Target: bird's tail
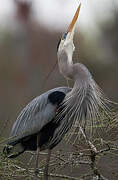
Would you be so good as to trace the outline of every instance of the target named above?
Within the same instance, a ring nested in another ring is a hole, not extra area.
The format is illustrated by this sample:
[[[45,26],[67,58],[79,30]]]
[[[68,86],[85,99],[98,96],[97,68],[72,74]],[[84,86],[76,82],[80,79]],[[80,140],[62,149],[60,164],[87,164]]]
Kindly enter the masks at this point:
[[[18,156],[24,152],[25,150],[25,149],[22,145],[21,143],[10,143],[12,144],[8,144],[4,147],[3,152],[4,155],[9,158],[14,158]]]

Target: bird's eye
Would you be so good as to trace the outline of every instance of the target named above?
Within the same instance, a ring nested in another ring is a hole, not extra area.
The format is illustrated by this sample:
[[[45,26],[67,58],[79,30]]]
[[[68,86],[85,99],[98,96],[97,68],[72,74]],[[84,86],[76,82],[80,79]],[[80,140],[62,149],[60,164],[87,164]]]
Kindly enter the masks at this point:
[[[67,35],[67,31],[62,37],[62,40],[65,40]]]

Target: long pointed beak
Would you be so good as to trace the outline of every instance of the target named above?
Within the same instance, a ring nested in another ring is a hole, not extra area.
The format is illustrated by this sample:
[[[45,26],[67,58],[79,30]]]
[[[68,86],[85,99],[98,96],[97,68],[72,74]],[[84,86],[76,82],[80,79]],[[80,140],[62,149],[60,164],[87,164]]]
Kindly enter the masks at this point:
[[[81,5],[81,3],[78,7],[76,12],[73,18],[71,23],[68,28],[67,32],[72,32],[73,29],[76,23],[80,12]]]
[[[78,7],[76,12],[69,26],[67,31],[67,35],[66,39],[69,40],[73,40],[73,38],[75,30],[77,20],[80,12],[81,5],[81,3]]]
[[[68,28],[68,29],[65,34],[64,33],[61,39],[62,40],[64,41],[60,41],[58,45],[58,52],[63,46],[64,45],[65,45],[69,43],[69,44],[72,43],[73,43],[73,39],[76,25],[77,20],[80,12],[81,4],[81,2],[77,9],[75,14]],[[74,48],[74,45],[73,46]],[[74,49],[73,50],[74,52]]]

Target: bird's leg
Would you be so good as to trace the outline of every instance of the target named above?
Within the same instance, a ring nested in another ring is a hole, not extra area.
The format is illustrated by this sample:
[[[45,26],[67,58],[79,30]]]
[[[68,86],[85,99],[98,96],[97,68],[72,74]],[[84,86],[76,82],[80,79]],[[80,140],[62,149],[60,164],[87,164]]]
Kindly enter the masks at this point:
[[[36,179],[38,176],[38,171],[39,173],[38,166],[39,154],[40,150],[39,143],[39,135],[37,135],[37,148],[36,161],[35,174]]]
[[[48,153],[46,161],[46,165],[44,171],[44,180],[48,180],[48,173],[49,163],[51,155],[51,151],[52,150],[48,149]]]

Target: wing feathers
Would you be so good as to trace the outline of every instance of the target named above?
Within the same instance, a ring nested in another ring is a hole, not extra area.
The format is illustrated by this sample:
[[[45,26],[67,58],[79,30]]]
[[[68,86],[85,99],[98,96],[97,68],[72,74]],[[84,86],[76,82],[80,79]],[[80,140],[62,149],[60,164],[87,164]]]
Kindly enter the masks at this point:
[[[57,105],[55,104],[50,103],[49,98],[48,100],[48,95],[53,92],[58,91],[65,93],[65,94],[69,92],[71,89],[67,87],[60,87],[51,90],[41,95],[30,102],[21,112],[13,126],[8,143],[10,143],[17,140],[29,135],[39,132],[42,128],[43,127],[48,123],[54,118],[56,113]]]

